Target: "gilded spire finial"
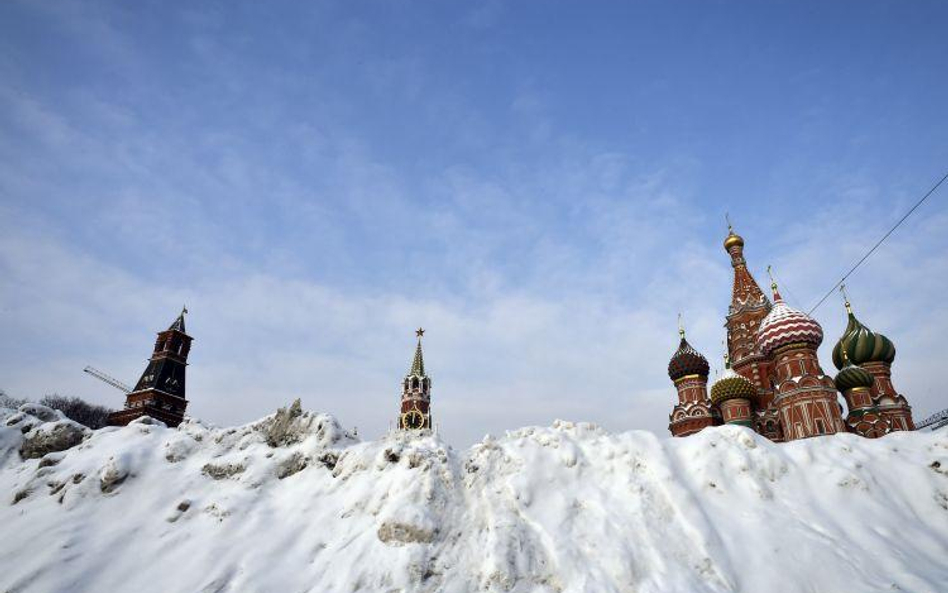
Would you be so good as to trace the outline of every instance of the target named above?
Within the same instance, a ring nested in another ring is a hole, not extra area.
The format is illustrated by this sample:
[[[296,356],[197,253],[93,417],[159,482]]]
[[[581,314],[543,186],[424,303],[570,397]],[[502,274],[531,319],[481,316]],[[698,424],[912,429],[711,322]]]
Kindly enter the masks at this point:
[[[732,224],[728,212],[726,212],[725,215],[729,235],[734,234]]]
[[[425,331],[423,328],[419,327],[416,331],[416,335],[419,339],[420,338],[424,335]]]
[[[725,369],[730,369],[730,358],[729,353],[727,349],[727,344],[726,340],[722,340],[723,357],[725,365]]]
[[[186,305],[183,305],[181,314],[182,316],[188,313],[188,311],[186,307]]]
[[[853,313],[851,305],[845,287],[845,283],[841,284],[839,289],[844,299],[844,305],[848,314],[852,314]]]
[[[678,314],[678,331],[681,338],[684,339],[685,337],[685,332],[682,321],[682,314],[680,311]]]

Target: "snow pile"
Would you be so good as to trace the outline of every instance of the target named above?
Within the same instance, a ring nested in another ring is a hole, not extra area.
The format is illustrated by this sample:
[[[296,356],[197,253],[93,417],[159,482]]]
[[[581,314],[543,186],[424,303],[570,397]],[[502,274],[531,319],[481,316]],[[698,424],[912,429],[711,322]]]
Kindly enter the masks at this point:
[[[86,434],[70,448],[27,459],[20,453],[31,434],[49,433],[64,420],[39,409],[0,412],[0,592],[86,591],[189,592],[316,592],[473,591],[554,592],[883,591],[944,592],[948,574],[948,433],[896,433],[874,441],[843,434],[777,446],[739,426],[710,429],[688,439],[659,439],[645,431],[610,434],[592,425],[558,422],[549,428],[524,428],[457,453],[434,436],[396,433],[374,442],[360,442],[328,415],[304,412],[296,404],[258,422],[238,428],[216,429],[191,420],[172,430],[147,419]]]

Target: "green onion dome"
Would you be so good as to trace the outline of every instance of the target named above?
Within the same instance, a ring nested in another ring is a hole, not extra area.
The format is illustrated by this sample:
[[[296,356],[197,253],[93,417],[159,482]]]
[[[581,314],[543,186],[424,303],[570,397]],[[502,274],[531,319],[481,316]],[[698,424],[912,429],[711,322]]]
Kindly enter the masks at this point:
[[[835,377],[834,382],[837,390],[843,393],[851,389],[858,388],[864,388],[868,389],[872,387],[874,383],[874,378],[870,373],[860,367],[853,365],[851,361],[846,360],[844,366]]]
[[[725,401],[733,399],[746,399],[751,400],[757,397],[757,390],[753,383],[730,368],[730,364],[727,362],[725,372],[713,383],[710,393],[710,398],[714,404],[719,404]]]
[[[835,347],[832,354],[833,362],[837,369],[842,369],[845,363],[844,358],[848,358],[853,365],[860,365],[870,362],[883,362],[891,364],[894,360],[896,352],[894,344],[884,335],[874,332],[861,323],[854,315],[850,305],[847,300],[848,324],[844,333]],[[845,348],[845,357],[843,352]]]
[[[668,374],[672,381],[677,381],[677,380],[690,375],[696,375],[707,378],[709,371],[709,364],[706,358],[692,347],[686,340],[682,332],[680,344],[670,361],[668,367]]]

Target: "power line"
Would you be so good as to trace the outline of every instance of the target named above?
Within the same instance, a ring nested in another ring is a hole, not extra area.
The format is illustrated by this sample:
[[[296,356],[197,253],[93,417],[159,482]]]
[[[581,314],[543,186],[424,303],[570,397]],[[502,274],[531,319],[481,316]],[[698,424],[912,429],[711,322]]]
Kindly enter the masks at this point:
[[[940,185],[948,179],[948,172],[897,222],[863,257],[840,279],[834,284],[820,300],[807,314],[810,315],[843,283],[898,227],[931,195],[938,189]]]

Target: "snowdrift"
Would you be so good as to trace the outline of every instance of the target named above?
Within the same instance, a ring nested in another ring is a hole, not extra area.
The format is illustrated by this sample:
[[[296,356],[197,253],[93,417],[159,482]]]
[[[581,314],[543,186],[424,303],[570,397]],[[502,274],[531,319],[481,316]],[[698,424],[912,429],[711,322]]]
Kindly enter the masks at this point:
[[[362,443],[330,416],[292,408],[239,428],[214,428],[189,420],[175,430],[144,418],[126,427],[85,432],[51,410],[34,408],[0,412],[0,592],[371,592],[420,591],[455,593],[474,591],[551,592],[942,592],[948,589],[948,433],[896,433],[874,441],[843,434],[777,446],[738,426],[713,428],[686,439],[660,439],[647,432],[608,433],[590,424],[559,422],[548,428],[522,428],[459,453],[432,435],[397,433]]]

